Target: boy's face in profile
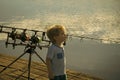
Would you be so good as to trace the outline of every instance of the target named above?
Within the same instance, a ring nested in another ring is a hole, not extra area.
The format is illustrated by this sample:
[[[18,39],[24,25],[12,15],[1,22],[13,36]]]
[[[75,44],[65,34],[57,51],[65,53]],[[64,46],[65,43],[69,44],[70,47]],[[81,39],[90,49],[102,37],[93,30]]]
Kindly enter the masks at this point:
[[[59,35],[54,37],[54,38],[57,43],[61,43],[65,41],[67,37],[67,36],[65,31],[60,31]]]

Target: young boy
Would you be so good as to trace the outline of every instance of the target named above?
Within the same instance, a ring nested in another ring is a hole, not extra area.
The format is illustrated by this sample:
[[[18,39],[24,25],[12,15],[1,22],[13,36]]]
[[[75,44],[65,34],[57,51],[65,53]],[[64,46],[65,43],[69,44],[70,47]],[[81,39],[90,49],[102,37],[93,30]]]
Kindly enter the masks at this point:
[[[52,43],[50,47],[49,46],[46,58],[46,62],[48,70],[48,74],[49,80],[67,80],[66,77],[66,60],[64,52],[63,44],[66,39],[67,38],[66,33],[65,27],[64,27],[60,25],[55,25],[51,27],[47,30],[47,35],[50,40]]]

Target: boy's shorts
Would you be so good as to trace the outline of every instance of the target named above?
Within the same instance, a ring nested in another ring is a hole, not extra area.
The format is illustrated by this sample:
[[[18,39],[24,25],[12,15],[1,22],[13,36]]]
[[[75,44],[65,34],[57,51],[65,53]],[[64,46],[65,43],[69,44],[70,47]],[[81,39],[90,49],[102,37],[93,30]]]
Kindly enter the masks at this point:
[[[67,76],[65,75],[61,75],[59,76],[55,76],[54,79],[49,79],[52,80],[67,80]]]

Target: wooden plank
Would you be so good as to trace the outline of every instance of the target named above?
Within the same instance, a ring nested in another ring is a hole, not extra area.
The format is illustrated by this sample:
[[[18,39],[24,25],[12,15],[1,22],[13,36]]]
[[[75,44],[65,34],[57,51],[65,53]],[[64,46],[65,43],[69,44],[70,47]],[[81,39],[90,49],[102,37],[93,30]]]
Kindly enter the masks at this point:
[[[0,73],[0,80],[14,80],[19,77],[19,79],[17,80],[27,80],[28,74],[28,70],[27,72],[28,66],[27,68],[28,61],[24,59],[21,59],[19,60],[12,65],[4,71],[5,72]],[[38,62],[33,62],[32,60],[31,67],[31,71],[30,75],[31,73],[31,78],[35,80],[48,80],[48,77],[47,68],[45,64]],[[79,73],[78,72],[67,69],[67,76],[68,80],[104,80],[102,79],[88,75],[87,74]],[[16,59],[16,57],[12,57],[7,55],[1,54],[0,55],[0,71],[9,64]],[[21,75],[22,74],[24,75]]]

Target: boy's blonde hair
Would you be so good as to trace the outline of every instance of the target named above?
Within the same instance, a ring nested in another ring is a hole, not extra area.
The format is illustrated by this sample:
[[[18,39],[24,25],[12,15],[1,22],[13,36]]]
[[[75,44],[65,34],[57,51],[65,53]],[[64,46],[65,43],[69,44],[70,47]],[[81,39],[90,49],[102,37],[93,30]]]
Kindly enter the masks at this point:
[[[55,43],[55,39],[54,38],[55,36],[59,36],[60,32],[62,31],[66,32],[66,30],[64,26],[60,25],[55,25],[51,26],[51,27],[47,29],[47,35],[51,42],[54,43]]]

